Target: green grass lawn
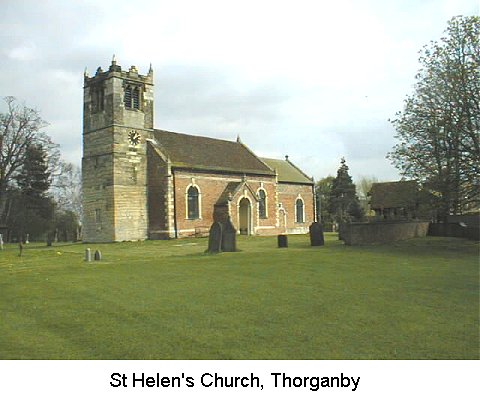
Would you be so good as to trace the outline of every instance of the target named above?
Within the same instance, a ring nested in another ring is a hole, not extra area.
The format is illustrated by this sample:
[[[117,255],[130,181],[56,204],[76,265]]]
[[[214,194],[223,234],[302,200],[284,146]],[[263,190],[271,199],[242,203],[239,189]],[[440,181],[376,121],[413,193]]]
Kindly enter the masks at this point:
[[[327,233],[325,247],[311,248],[307,236],[289,236],[289,248],[277,249],[275,237],[238,237],[240,252],[206,256],[207,239],[89,245],[103,252],[102,262],[84,263],[83,256],[86,245],[74,244],[52,246],[29,244],[20,258],[16,246],[8,245],[0,255],[0,359],[479,359],[479,243],[455,238],[423,238],[379,246],[348,247]]]

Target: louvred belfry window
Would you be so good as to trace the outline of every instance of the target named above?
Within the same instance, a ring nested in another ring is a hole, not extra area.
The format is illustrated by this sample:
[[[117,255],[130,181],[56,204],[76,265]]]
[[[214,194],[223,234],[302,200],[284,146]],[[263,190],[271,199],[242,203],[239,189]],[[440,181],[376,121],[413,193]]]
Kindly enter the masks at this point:
[[[125,85],[124,96],[124,104],[125,108],[132,109],[140,109],[140,88],[137,86],[127,85],[126,87]]]
[[[132,100],[132,90],[131,86],[127,86],[125,87],[124,96],[124,104],[126,108],[131,108]]]
[[[133,90],[132,96],[133,104],[133,108],[138,109],[139,109],[140,101],[140,91],[138,87],[135,87]]]

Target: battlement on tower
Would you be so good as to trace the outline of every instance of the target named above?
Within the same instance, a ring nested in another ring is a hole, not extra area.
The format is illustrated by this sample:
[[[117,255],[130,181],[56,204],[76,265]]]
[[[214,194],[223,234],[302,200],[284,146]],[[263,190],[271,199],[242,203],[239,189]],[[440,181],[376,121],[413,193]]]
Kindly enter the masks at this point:
[[[153,70],[151,65],[146,75],[139,74],[138,68],[132,65],[128,70],[122,70],[121,66],[117,64],[115,57],[114,57],[111,64],[106,72],[99,66],[94,74],[91,78],[86,70],[84,76],[84,87],[97,84],[100,82],[113,77],[119,78],[125,81],[132,81],[132,82],[149,84],[153,85]]]

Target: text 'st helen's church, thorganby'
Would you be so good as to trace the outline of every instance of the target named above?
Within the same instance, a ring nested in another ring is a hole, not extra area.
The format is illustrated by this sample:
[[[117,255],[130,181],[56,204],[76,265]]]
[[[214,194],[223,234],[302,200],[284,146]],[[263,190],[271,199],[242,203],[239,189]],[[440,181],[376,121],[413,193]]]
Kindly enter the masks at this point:
[[[286,233],[305,233],[314,219],[314,182],[289,161],[259,158],[239,140],[234,142],[153,129],[154,98],[152,69],[145,75],[140,75],[134,66],[124,72],[114,59],[107,72],[99,68],[93,78],[85,74],[84,83],[83,156],[82,162],[83,198],[84,214],[83,233],[85,242],[103,242],[184,237],[204,235],[214,221],[222,222],[230,218],[238,233],[264,235]]]

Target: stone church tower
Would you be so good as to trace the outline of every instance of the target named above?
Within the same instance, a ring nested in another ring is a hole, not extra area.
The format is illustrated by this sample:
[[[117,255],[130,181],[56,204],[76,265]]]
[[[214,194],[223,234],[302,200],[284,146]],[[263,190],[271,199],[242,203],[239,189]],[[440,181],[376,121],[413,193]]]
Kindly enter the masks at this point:
[[[91,242],[105,242],[146,239],[148,235],[147,182],[147,140],[153,137],[153,112],[154,108],[153,73],[151,67],[147,75],[140,75],[134,65],[127,71],[123,71],[114,58],[107,72],[98,67],[94,76],[90,77],[85,73],[84,84],[83,156],[82,163],[82,175],[84,214],[83,228],[85,237]]]

